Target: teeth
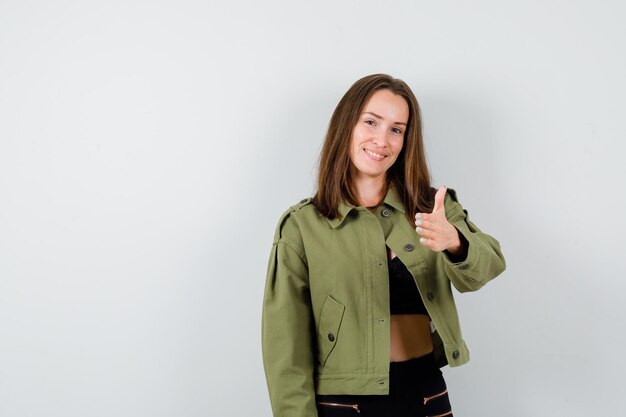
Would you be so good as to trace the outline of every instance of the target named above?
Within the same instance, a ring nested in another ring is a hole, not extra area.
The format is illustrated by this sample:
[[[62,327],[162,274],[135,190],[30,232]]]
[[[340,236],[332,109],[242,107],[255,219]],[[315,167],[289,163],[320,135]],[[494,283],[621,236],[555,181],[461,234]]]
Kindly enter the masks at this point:
[[[364,149],[367,153],[375,157],[376,158],[380,159],[384,158],[384,155],[378,154],[373,152],[366,149]]]

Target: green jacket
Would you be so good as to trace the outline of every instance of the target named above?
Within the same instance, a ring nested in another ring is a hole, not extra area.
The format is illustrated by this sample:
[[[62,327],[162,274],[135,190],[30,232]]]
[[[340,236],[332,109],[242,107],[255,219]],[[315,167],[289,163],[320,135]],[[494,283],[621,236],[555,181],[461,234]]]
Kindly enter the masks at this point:
[[[469,360],[469,352],[463,339],[452,291],[451,284],[460,292],[475,291],[503,272],[506,266],[499,242],[491,236],[482,232],[469,220],[468,213],[458,201],[455,190],[448,188],[444,201],[446,217],[468,241],[469,245],[466,260],[454,263],[445,252],[435,252],[421,244],[414,225],[407,222],[400,198],[392,184],[381,205],[373,213],[364,207],[342,203],[339,208],[341,216],[331,220],[322,216],[308,198],[286,210],[279,219],[269,258],[262,310],[262,345],[263,363],[274,417],[317,417],[315,394],[389,394],[390,321],[387,258],[386,244],[392,249],[412,274],[432,321],[435,353],[440,365],[460,366]]]

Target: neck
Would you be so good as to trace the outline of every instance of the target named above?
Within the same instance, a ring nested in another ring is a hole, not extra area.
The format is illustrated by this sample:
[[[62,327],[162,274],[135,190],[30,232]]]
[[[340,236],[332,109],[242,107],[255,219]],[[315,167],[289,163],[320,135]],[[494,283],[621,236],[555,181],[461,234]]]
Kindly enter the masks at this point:
[[[375,207],[383,200],[387,191],[387,185],[385,175],[380,177],[358,177],[353,180],[354,187],[358,204],[365,207]]]

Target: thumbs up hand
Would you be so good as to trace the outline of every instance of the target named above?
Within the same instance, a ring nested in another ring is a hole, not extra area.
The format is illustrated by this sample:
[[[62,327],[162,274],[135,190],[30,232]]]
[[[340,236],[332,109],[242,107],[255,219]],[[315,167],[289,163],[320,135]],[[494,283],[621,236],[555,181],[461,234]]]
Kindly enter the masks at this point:
[[[463,245],[458,231],[453,225],[449,223],[446,217],[444,204],[444,200],[446,192],[446,187],[442,186],[438,190],[435,196],[435,202],[432,213],[416,213],[415,218],[416,232],[421,236],[420,243],[435,252],[440,252],[446,250],[453,255],[457,256],[463,254],[467,249],[467,245],[465,239],[463,239]]]

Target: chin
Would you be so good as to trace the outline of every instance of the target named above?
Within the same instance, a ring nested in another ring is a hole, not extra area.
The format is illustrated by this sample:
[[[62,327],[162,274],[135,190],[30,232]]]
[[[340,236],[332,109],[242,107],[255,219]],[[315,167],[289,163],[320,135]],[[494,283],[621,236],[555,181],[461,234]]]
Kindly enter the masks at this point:
[[[380,171],[366,171],[362,170],[359,172],[363,175],[365,175],[373,177],[379,177],[385,175],[385,174],[387,171],[386,170]]]

